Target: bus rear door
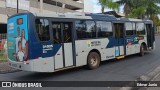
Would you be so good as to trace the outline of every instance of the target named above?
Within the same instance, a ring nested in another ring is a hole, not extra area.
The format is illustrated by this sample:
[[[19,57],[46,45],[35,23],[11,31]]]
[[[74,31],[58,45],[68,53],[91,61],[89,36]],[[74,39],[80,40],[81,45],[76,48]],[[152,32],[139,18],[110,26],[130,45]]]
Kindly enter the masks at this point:
[[[115,53],[116,57],[121,58],[123,58],[125,54],[125,44],[124,31],[124,23],[114,23],[115,37],[116,42]],[[122,56],[120,57],[117,56]]]
[[[154,37],[154,31],[152,25],[153,24],[146,24],[147,37],[147,43],[148,47],[152,47],[153,50]]]

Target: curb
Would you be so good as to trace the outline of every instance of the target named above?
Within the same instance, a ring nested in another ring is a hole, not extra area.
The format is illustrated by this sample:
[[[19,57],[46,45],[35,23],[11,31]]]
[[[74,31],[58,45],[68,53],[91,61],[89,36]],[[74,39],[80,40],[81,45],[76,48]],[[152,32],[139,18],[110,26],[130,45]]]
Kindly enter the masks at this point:
[[[152,81],[153,80],[160,75],[160,66],[159,66],[152,71],[148,73],[146,73],[146,74],[141,76],[134,81]],[[122,87],[118,90],[138,90],[143,87]],[[144,90],[148,89],[144,87],[145,89]],[[130,83],[129,82],[129,84],[130,84]],[[126,84],[126,86],[127,86],[127,85]]]
[[[4,74],[17,72],[22,71],[20,70],[14,69],[16,70],[12,69],[14,70],[8,70],[0,71],[0,74]]]
[[[5,61],[0,61],[0,74],[4,74],[17,72],[20,71],[20,70],[12,68],[11,66],[10,68],[8,61],[7,60]]]

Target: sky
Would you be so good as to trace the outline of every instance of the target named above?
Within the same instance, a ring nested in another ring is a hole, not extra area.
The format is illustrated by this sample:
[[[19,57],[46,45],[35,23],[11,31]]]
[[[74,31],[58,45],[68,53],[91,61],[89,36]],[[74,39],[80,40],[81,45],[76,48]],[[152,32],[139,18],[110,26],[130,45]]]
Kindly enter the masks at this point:
[[[101,11],[101,7],[98,3],[98,0],[87,0],[92,3],[93,3],[94,7],[94,9],[93,13],[100,13]],[[120,13],[123,13],[123,6],[121,6],[120,9]],[[105,11],[111,11],[111,9],[106,8]]]

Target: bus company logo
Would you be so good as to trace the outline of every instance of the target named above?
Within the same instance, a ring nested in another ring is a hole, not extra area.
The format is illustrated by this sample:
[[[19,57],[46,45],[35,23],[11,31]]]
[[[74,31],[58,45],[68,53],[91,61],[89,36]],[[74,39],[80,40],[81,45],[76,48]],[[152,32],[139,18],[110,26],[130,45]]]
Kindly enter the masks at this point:
[[[53,48],[53,45],[43,45],[43,49],[46,48],[48,49]]]
[[[8,28],[9,30],[14,29],[14,23],[9,23]]]
[[[11,87],[11,82],[2,82],[2,87]]]
[[[47,53],[47,51],[49,51],[53,50],[53,45],[43,45],[43,53]]]

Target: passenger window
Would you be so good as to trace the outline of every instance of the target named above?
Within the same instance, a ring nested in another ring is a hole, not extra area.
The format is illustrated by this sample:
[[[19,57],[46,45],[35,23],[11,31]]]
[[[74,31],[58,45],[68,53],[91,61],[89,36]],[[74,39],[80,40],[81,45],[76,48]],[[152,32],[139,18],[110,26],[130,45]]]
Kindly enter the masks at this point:
[[[63,23],[64,27],[63,31],[64,35],[63,33],[64,39],[64,43],[72,42],[72,24],[70,23]]]
[[[145,33],[145,28],[144,23],[136,23],[136,29],[137,35],[144,35]]]
[[[96,38],[96,34],[95,23],[94,21],[76,21],[75,24],[76,29],[77,37],[78,40],[85,39],[87,39]]]
[[[96,24],[97,28],[98,37],[102,38],[100,37],[104,38],[102,37],[108,37],[113,36],[112,27],[112,26],[111,22],[99,21],[96,22],[97,26]]]
[[[40,41],[49,41],[50,39],[49,25],[49,21],[46,19],[36,19],[35,23],[36,27],[36,32]]]
[[[126,29],[126,35],[134,35],[135,33],[135,23],[127,22],[125,23]]]
[[[61,35],[61,23],[56,23],[52,22],[53,35],[53,39],[54,43],[61,43],[62,42]]]

